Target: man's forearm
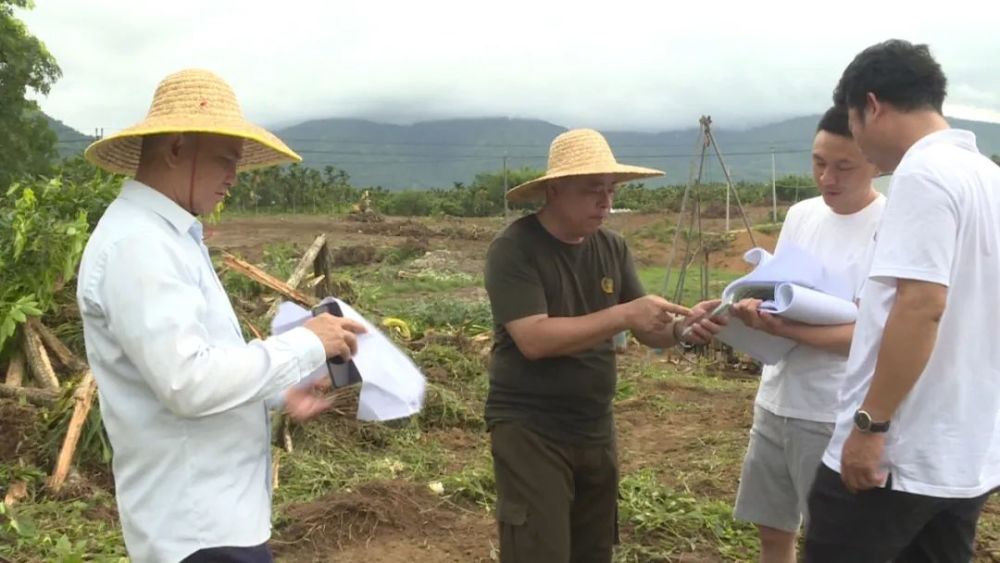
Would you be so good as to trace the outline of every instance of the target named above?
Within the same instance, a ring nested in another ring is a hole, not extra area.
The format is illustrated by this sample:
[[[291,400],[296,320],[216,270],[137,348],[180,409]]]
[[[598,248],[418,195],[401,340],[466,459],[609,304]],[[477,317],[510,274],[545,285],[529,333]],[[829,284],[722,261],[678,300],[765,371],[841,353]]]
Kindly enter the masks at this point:
[[[791,339],[799,343],[829,352],[845,356],[849,355],[854,329],[854,323],[841,325],[821,326],[787,322],[780,330],[776,331],[776,335]]]
[[[862,406],[876,421],[890,420],[924,370],[935,345],[938,327],[938,314],[918,304],[897,299],[887,320],[872,382]]]
[[[571,355],[588,350],[609,339],[614,335],[627,329],[624,311],[621,306],[616,306],[587,315],[574,317],[551,317],[540,319],[531,326],[527,335],[518,345],[522,353],[528,358],[534,360],[545,358]]]

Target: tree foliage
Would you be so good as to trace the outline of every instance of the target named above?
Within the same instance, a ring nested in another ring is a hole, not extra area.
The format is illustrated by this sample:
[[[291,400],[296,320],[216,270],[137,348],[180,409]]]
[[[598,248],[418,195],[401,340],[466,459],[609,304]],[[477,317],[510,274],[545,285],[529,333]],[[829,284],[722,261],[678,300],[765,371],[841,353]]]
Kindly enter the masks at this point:
[[[41,179],[14,183],[0,197],[0,304],[0,351],[14,333],[18,324],[25,322],[27,317],[39,316],[52,306],[54,295],[74,279],[82,252],[89,234],[107,206],[119,192],[121,179],[90,168],[89,176],[78,161],[67,166],[66,175],[58,174],[49,179]]]
[[[258,213],[344,213],[361,200],[366,191],[373,207],[382,214],[398,216],[435,216],[478,217],[503,215],[504,210],[504,171],[491,171],[478,174],[470,184],[456,183],[451,187],[422,190],[389,191],[380,187],[365,189],[351,186],[347,173],[328,165],[322,172],[299,165],[266,169],[243,174],[224,205],[227,210]],[[620,185],[614,203],[615,207],[643,211],[679,211],[684,190],[683,186],[649,188],[639,183]],[[780,202],[792,202],[817,195],[812,179],[806,176],[786,176],[777,181],[777,195]],[[743,204],[756,205],[770,203],[772,195],[771,184],[740,183],[735,186]],[[707,184],[696,187],[703,203],[724,203],[726,196],[726,185]],[[526,167],[507,171],[507,189],[541,176],[544,171]],[[508,206],[515,210],[533,208],[534,204]]]
[[[42,95],[48,94],[51,85],[62,75],[58,65],[43,43],[29,33],[24,23],[14,16],[14,8],[33,8],[31,0],[0,0],[0,190],[4,190],[20,177],[47,173],[56,156],[56,137],[35,101],[26,97],[29,92]]]

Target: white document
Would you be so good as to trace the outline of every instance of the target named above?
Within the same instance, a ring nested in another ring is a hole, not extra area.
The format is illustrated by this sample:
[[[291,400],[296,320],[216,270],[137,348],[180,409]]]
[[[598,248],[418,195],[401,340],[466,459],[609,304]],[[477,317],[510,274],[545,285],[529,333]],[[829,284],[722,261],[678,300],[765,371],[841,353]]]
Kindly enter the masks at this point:
[[[418,413],[422,409],[425,393],[426,379],[406,353],[398,348],[389,338],[354,309],[341,300],[326,298],[337,302],[345,318],[357,321],[368,330],[358,337],[358,352],[352,359],[362,379],[357,418],[365,421],[398,419]],[[286,302],[281,304],[272,324],[272,333],[277,334],[301,325],[312,316],[311,312],[293,303]],[[328,375],[325,365],[309,376],[310,380]]]
[[[758,248],[752,249],[744,255],[744,260],[756,267],[752,272],[730,283],[722,293],[723,302],[734,302],[747,297],[754,297],[773,301],[775,286],[788,283],[812,289],[850,301],[853,296],[853,285],[847,273],[841,270],[824,265],[818,258],[795,244],[783,244],[779,253],[773,256],[765,250]],[[766,295],[769,297],[756,297],[759,295]]]
[[[798,344],[793,340],[773,335],[747,327],[742,321],[734,317],[730,317],[729,322],[715,337],[721,341],[740,351],[745,353],[763,364],[772,365],[777,363]]]
[[[790,320],[815,325],[835,325],[853,323],[857,316],[857,307],[853,302],[815,290],[788,283],[784,283],[776,287],[773,301],[763,303],[760,309]]]
[[[829,325],[853,322],[857,312],[853,298],[853,286],[847,273],[825,265],[812,254],[793,244],[783,244],[779,253],[772,255],[762,248],[751,249],[744,256],[745,261],[755,266],[753,271],[728,285],[722,293],[723,303],[734,303],[746,298],[755,298],[763,301],[760,309],[794,321],[816,325]],[[721,341],[765,364],[775,364],[797,345],[795,341],[749,328],[738,319],[730,316],[730,322],[716,337]]]

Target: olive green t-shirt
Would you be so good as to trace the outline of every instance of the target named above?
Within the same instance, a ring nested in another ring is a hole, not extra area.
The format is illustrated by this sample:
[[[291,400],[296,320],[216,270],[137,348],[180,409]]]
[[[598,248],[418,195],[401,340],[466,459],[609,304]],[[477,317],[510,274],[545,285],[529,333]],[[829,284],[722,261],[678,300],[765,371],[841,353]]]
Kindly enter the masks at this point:
[[[612,401],[617,379],[615,358],[611,338],[589,350],[573,355],[531,361],[524,357],[503,325],[508,322],[533,315],[546,314],[550,317],[571,317],[587,315],[643,296],[644,292],[625,241],[621,236],[603,228],[578,244],[565,243],[552,236],[533,214],[515,221],[493,240],[487,254],[485,270],[485,285],[490,299],[495,331],[490,368],[490,384],[485,410],[486,423],[491,426],[498,421],[516,421],[554,441],[571,444],[590,445],[609,443],[613,437]]]

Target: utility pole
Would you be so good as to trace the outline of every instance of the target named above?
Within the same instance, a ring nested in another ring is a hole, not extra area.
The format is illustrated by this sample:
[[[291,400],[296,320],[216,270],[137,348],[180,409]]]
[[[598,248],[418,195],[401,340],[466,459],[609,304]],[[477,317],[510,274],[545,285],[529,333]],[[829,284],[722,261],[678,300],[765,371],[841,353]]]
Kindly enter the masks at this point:
[[[506,223],[509,215],[509,208],[507,196],[508,186],[508,169],[507,164],[508,156],[505,154],[503,158],[503,183],[504,181],[503,189],[504,217]]]
[[[776,183],[775,160],[775,154],[773,144],[770,149],[771,151],[772,177],[772,219],[774,223],[777,223],[777,214],[776,191]]]

